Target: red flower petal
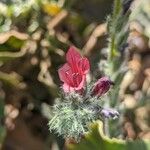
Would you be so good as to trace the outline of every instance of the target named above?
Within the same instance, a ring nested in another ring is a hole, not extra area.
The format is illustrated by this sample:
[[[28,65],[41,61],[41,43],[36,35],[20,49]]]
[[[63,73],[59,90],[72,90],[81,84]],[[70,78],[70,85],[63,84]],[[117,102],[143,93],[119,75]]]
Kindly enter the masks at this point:
[[[72,76],[73,82],[74,87],[79,87],[77,86],[81,83],[82,79],[82,76],[84,76],[78,73],[74,73]]]
[[[63,87],[64,92],[67,93],[75,91],[74,90],[74,88],[71,88],[68,84],[64,83],[62,89]]]
[[[79,60],[78,64],[78,68],[81,69],[81,70],[83,74],[87,74],[90,69],[90,67],[89,60],[87,58],[83,58]]]
[[[78,53],[74,47],[70,47],[70,48],[67,53],[66,56],[67,63],[61,67],[58,71],[59,76],[61,81],[64,82],[63,87],[64,92],[66,92],[66,93],[75,91],[81,94],[83,93],[84,88],[86,81],[86,73],[89,71],[90,67],[89,62],[87,58],[83,58],[80,54],[79,51]]]
[[[70,66],[66,63],[67,64],[65,64],[59,69],[58,70],[59,77],[61,81],[70,85],[72,85],[73,84],[71,75],[72,73]]]
[[[85,84],[86,78],[86,76],[84,74],[82,77],[82,80],[81,80],[79,85],[77,86],[79,87],[75,87],[76,92],[77,91],[80,91],[81,89],[81,92]]]
[[[78,66],[77,66],[80,59],[82,58],[79,52],[76,52],[78,51],[74,48],[76,47],[71,46],[68,51],[66,55],[66,59],[71,68],[72,68],[73,72],[78,72]]]
[[[81,93],[83,92],[83,88],[85,84],[86,79],[85,76],[82,76],[81,82],[76,86],[70,86],[69,84],[65,83],[63,85],[63,89],[65,93],[67,93],[75,91]],[[77,78],[77,80],[78,80],[78,79]]]

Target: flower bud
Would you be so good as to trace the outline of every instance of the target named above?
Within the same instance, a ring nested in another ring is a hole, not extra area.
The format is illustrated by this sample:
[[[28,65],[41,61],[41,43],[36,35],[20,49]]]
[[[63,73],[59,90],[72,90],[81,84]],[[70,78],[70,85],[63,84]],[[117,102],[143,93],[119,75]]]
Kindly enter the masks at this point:
[[[91,96],[95,96],[99,97],[107,92],[110,88],[110,86],[114,84],[108,77],[103,77],[99,79],[95,84],[92,90],[91,95]]]
[[[114,119],[118,118],[119,114],[116,110],[108,108],[104,108],[103,110],[102,108],[101,115],[104,116],[106,118],[110,118]]]

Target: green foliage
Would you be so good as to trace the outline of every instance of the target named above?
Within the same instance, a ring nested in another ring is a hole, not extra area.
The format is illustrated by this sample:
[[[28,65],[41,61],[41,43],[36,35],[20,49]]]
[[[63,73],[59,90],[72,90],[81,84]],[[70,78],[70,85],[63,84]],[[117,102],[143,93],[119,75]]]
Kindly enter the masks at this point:
[[[85,89],[84,93],[81,95],[75,92],[67,93],[61,93],[63,94],[60,99],[58,99],[56,104],[53,107],[52,112],[53,114],[49,122],[49,127],[50,131],[53,131],[64,138],[70,138],[75,140],[76,141],[80,141],[81,137],[88,131],[88,124],[99,119],[102,120],[105,118],[110,118],[114,119],[118,118],[119,114],[116,110],[113,110],[109,108],[104,108],[102,104],[104,100],[108,101],[106,100],[108,99],[104,99],[105,96],[98,97],[91,94],[92,93],[93,85],[88,84]]]
[[[116,139],[115,138],[111,139],[105,136],[103,132],[103,126],[102,122],[98,121],[93,123],[92,123],[90,127],[89,133],[87,133],[81,141],[80,143],[74,144],[69,144],[68,146],[68,150],[132,150],[150,150],[150,142],[145,140],[127,141]]]
[[[111,93],[107,96],[108,101],[105,101],[105,105],[109,107],[117,108],[121,113],[120,117],[122,117],[123,112],[123,108],[120,107],[119,95],[120,85],[124,76],[124,75],[127,70],[127,65],[128,55],[127,49],[126,49],[128,45],[127,42],[127,38],[129,34],[129,28],[128,30],[129,24],[129,19],[131,11],[130,10],[131,1],[129,0],[114,0],[114,5],[112,14],[107,18],[107,27],[109,39],[108,38],[107,57],[108,55],[107,60],[104,60],[104,64],[101,60],[100,65],[102,65],[102,72],[106,75],[110,76],[110,78],[115,84],[113,92],[109,92]],[[106,121],[107,123],[103,125],[105,126],[106,134],[111,137],[115,136],[113,135],[118,135],[117,131],[112,127],[118,127],[119,122],[110,122]]]
[[[4,119],[4,104],[3,97],[2,99],[0,95],[0,122],[1,120],[0,125],[0,146],[3,141],[6,135],[6,131],[4,125],[2,124]]]
[[[23,34],[16,31],[11,31],[9,32],[0,34],[0,61],[4,61],[23,56],[25,54],[25,50],[23,48],[28,38],[27,34]]]
[[[128,44],[127,43],[127,38],[129,34],[129,28],[128,30],[129,24],[129,19],[131,11],[130,12],[129,5],[127,8],[123,8],[125,7],[124,5],[125,1],[119,0],[115,0],[112,14],[107,18],[107,28],[109,37],[108,44],[108,58],[106,64],[103,68],[103,70],[104,74],[109,75],[114,82],[117,83],[115,88],[118,89],[117,86],[119,86],[122,80],[123,74],[125,73],[126,69],[124,69],[126,64],[127,59],[127,55],[125,51],[126,48]]]
[[[49,127],[50,131],[54,131],[54,132],[58,133],[59,136],[63,136],[65,138],[73,138],[77,141],[79,141],[81,137],[84,133],[88,131],[87,125],[91,122],[99,118],[100,118],[100,111],[101,109],[99,101],[96,98],[86,99],[79,95],[75,93],[72,93],[67,96],[64,97],[53,106],[53,111],[54,115],[49,122]]]
[[[110,50],[109,55],[109,59],[111,59],[117,55],[120,53],[118,52],[121,48],[122,47],[123,47],[127,39],[128,33],[128,23],[130,12],[128,11],[124,13],[123,3],[122,0],[115,0],[114,3],[114,7],[112,15],[108,17],[108,33],[110,38],[109,41],[109,48]]]
[[[0,71],[0,80],[4,83],[9,86],[20,87],[20,84],[22,80],[22,77],[16,73],[14,72],[7,74],[9,73],[5,73]]]

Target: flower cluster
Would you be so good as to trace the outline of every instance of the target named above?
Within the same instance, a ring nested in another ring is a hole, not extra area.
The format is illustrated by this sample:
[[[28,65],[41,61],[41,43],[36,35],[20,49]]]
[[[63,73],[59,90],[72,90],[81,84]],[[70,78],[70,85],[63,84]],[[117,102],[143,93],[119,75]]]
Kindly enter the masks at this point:
[[[108,91],[113,83],[109,78],[105,76],[101,78],[95,83],[92,85],[87,85],[86,78],[87,75],[90,70],[90,65],[89,60],[81,55],[75,48],[76,47],[70,47],[66,55],[66,61],[67,61],[58,71],[59,76],[61,81],[63,82],[62,88],[63,90],[61,98],[57,100],[57,102],[53,107],[53,112],[54,116],[52,118],[49,122],[49,127],[50,131],[54,131],[58,134],[66,138],[73,138],[77,141],[79,141],[83,134],[88,131],[88,125],[89,123],[98,119],[109,118],[116,119],[119,115],[119,114],[116,110],[108,108],[103,108],[101,102],[103,99],[102,95],[103,95],[108,92]]]
[[[76,92],[82,94],[86,86],[86,76],[90,69],[90,67],[89,60],[86,58],[81,56],[79,52],[72,46],[68,51],[66,55],[67,64],[66,62],[58,71],[60,79],[63,83],[63,89],[65,93]],[[102,77],[95,83],[91,91],[91,96],[96,96],[100,97],[101,95],[106,93],[110,88],[111,85],[113,85],[113,82],[107,77]]]

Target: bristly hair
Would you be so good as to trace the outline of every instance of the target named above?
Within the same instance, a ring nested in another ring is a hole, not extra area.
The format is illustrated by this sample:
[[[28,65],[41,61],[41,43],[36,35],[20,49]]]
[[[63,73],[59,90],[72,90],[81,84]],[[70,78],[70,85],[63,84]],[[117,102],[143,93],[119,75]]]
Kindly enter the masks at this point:
[[[65,96],[62,96],[53,107],[53,116],[49,122],[48,124],[49,128],[50,131],[53,132],[57,133],[59,136],[63,136],[65,138],[69,138],[73,139],[78,142],[79,142],[82,136],[88,131],[88,127],[89,123],[99,119],[103,120],[103,117],[105,117],[103,111],[102,112],[103,109],[100,102],[102,99],[99,98],[95,96],[96,97],[90,97],[88,92],[90,91],[91,87],[92,86],[88,86],[86,91],[87,93],[85,94],[89,96],[85,99],[85,96],[83,99],[83,96],[76,93],[70,93]]]

